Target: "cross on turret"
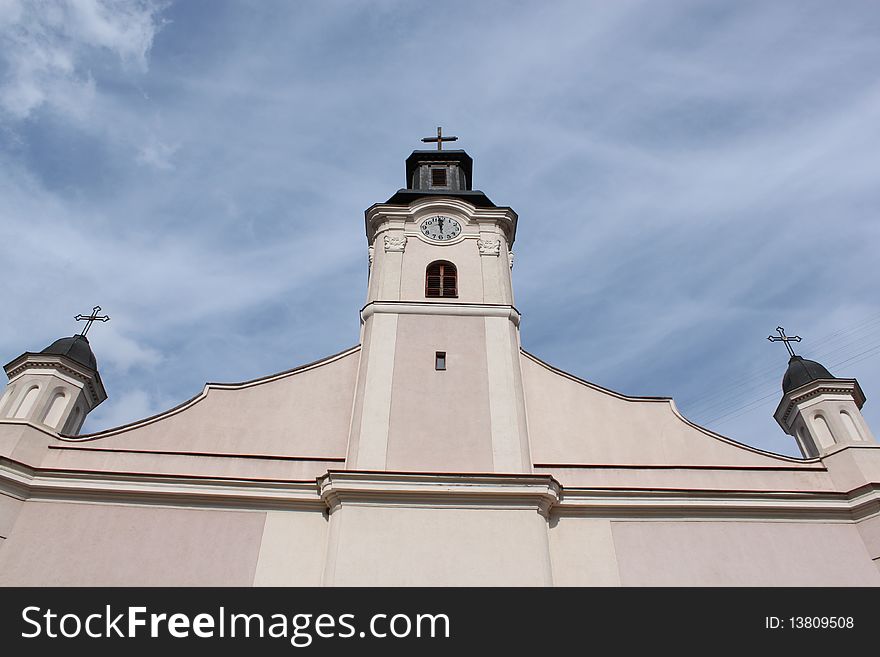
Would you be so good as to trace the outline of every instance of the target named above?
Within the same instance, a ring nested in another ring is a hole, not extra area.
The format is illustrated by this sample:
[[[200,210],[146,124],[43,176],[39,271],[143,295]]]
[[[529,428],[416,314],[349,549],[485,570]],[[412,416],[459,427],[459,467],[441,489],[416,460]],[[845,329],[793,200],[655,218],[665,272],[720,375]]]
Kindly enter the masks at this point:
[[[455,136],[447,137],[443,137],[442,132],[442,127],[437,127],[437,137],[425,137],[420,140],[427,143],[437,143],[437,150],[442,152],[442,142],[448,142],[457,141],[459,137]]]
[[[780,326],[776,329],[780,336],[768,336],[768,340],[772,342],[776,342],[778,341],[783,342],[792,358],[796,355],[789,343],[792,342],[801,342],[801,336],[786,336],[784,328]]]
[[[79,314],[75,316],[75,321],[87,321],[85,328],[81,334],[84,338],[91,327],[94,321],[106,322],[110,319],[108,315],[100,316],[98,314],[101,310],[101,306],[95,306],[90,315]]]

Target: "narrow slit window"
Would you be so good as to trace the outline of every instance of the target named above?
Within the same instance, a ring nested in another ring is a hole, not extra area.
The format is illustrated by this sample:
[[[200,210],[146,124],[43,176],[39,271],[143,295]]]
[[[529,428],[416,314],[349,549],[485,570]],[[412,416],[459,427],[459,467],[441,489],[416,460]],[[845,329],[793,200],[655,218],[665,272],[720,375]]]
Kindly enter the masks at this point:
[[[435,370],[442,371],[446,371],[446,352],[435,352]]]
[[[445,261],[436,261],[427,266],[426,273],[425,297],[440,297],[457,298],[457,272],[456,268],[452,263]]]
[[[447,186],[447,172],[445,168],[431,168],[432,182],[432,186],[437,187],[443,187]]]

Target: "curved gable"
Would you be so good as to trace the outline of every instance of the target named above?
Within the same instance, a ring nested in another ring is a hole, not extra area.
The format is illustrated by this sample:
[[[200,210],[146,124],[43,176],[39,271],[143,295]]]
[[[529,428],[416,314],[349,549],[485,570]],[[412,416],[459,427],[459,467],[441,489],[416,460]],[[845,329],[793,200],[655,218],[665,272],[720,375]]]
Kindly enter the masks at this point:
[[[168,411],[131,424],[91,434],[62,438],[67,441],[94,443],[96,447],[119,447],[177,452],[312,457],[345,457],[351,411],[360,351],[359,346],[311,364],[255,380],[236,384],[208,383],[200,394]]]
[[[671,398],[637,398],[625,396],[584,381],[550,366],[527,352],[521,350],[521,362],[527,409],[533,462],[537,464],[666,465],[696,466],[709,465],[750,466],[777,466],[787,463],[804,463],[804,460],[770,453],[737,442],[689,422],[677,410]]]

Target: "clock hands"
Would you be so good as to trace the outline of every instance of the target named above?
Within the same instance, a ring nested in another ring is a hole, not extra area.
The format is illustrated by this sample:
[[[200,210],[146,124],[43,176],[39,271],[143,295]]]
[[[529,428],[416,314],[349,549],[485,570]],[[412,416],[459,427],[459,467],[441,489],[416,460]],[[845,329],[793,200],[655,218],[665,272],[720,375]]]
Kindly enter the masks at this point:
[[[438,215],[430,217],[421,224],[421,230],[424,235],[434,240],[441,241],[446,241],[451,240],[456,237],[462,232],[459,223],[453,218]]]

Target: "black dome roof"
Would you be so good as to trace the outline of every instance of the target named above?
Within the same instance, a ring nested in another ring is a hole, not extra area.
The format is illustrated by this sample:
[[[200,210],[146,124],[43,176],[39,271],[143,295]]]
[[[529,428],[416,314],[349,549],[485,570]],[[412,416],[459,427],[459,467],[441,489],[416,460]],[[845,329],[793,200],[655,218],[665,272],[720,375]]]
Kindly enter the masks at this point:
[[[97,362],[86,337],[82,335],[73,335],[75,336],[58,339],[40,352],[46,354],[56,354],[65,356],[90,369],[97,371]]]
[[[782,389],[785,394],[812,381],[822,379],[834,379],[835,377],[820,363],[797,356],[791,356],[788,367],[782,381]]]

